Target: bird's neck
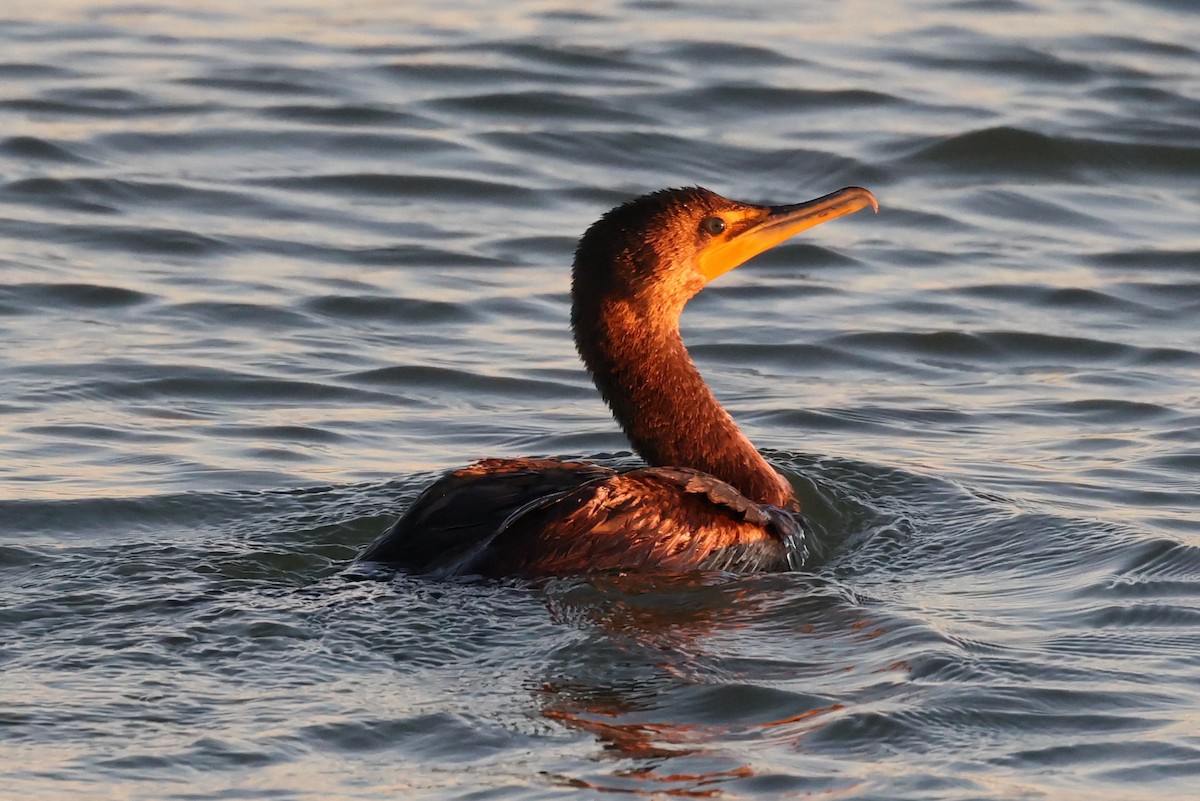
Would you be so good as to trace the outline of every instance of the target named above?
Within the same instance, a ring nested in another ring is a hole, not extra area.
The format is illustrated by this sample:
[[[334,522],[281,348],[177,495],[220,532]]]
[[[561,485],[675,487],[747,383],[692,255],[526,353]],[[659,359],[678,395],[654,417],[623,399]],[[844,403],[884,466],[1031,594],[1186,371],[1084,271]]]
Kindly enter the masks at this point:
[[[595,382],[633,446],[650,465],[694,468],[727,482],[751,500],[782,506],[795,504],[791,486],[765,460],[716,399],[694,365],[682,341],[677,322],[640,315],[628,307],[616,305],[603,308],[595,321],[576,320],[577,347]],[[592,331],[583,336],[580,322]]]

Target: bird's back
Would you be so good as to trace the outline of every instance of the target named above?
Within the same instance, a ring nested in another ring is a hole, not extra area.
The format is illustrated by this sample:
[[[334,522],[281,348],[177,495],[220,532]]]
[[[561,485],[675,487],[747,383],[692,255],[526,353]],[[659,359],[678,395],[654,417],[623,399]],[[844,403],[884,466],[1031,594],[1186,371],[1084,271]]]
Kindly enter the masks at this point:
[[[513,513],[532,502],[578,488],[588,482],[612,475],[614,471],[588,462],[572,462],[549,459],[519,458],[515,459],[487,459],[448,473],[425,490],[405,513],[360,555],[359,560],[378,562],[416,572],[459,572],[453,568],[477,547],[495,534]]]
[[[417,572],[489,575],[559,575],[606,571],[684,572],[698,569],[743,572],[787,569],[797,563],[805,546],[802,528],[794,515],[782,509],[750,501],[726,483],[698,471],[681,468],[644,468],[623,473],[589,463],[538,459],[487,460],[445,476],[425,491],[402,517],[360,557]]]

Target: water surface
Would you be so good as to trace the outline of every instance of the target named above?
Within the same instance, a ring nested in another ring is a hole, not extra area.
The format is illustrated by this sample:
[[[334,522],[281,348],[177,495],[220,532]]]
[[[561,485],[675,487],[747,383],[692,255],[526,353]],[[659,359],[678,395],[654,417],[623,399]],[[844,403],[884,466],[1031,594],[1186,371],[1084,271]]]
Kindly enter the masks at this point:
[[[48,0],[0,9],[0,718],[0,771],[7,794],[21,798],[566,798],[615,792],[656,797],[956,799],[1188,797],[1200,772],[1200,525],[1200,15],[1186,2],[854,2],[814,5],[644,2],[388,3],[118,3]],[[796,484],[827,555],[812,571],[787,575],[438,582],[346,566],[440,472],[483,456],[550,455],[632,464],[628,447],[576,361],[566,328],[570,261],[576,236],[609,206],[649,190],[691,183],[748,201],[798,202],[853,183],[875,190],[883,210],[833,222],[723,278],[689,306],[683,328],[697,363],[747,433]]]

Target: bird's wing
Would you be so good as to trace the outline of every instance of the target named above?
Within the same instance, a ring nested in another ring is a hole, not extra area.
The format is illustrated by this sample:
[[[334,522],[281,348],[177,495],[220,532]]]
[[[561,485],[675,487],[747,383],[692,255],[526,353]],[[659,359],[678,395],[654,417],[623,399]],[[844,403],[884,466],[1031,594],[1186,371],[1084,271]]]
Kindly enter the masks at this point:
[[[569,462],[550,459],[485,459],[445,475],[424,491],[401,517],[360,555],[359,560],[379,562],[419,572],[450,566],[473,548],[489,539],[515,511],[548,496],[556,496],[585,484],[614,474],[612,470],[587,462]]]
[[[512,513],[492,539],[462,561],[461,571],[488,575],[577,573],[610,570],[647,570],[677,572],[699,569],[743,570],[786,569],[789,565],[786,531],[789,526],[799,531],[798,525],[785,511],[755,503],[724,482],[694,470],[679,468],[647,468],[595,479],[579,487],[532,501]]]

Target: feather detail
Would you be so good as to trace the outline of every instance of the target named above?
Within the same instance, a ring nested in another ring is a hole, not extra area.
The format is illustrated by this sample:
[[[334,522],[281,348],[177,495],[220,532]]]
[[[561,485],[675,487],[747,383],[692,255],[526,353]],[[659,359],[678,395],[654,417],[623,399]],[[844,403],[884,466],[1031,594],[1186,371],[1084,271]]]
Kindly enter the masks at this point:
[[[684,572],[699,569],[744,572],[787,569],[793,565],[792,551],[803,536],[799,522],[791,512],[751,501],[727,483],[689,468],[643,468],[621,473],[591,463],[538,459],[491,459],[448,474],[428,488],[387,532],[368,548],[360,558],[410,570],[445,575],[555,575],[610,571]]]

